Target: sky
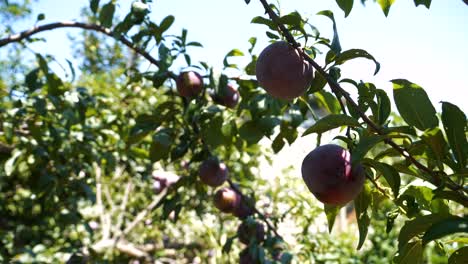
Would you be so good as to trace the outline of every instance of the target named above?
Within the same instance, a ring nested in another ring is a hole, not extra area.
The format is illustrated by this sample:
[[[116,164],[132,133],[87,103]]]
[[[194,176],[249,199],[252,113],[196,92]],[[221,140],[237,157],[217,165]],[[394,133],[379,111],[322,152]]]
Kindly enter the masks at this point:
[[[394,79],[404,78],[420,85],[426,90],[435,107],[440,111],[440,101],[447,101],[457,104],[464,112],[468,110],[467,98],[468,94],[468,6],[461,0],[433,0],[429,11],[423,5],[416,8],[412,0],[399,0],[392,6],[389,16],[385,17],[377,4],[369,2],[364,6],[357,0],[350,15],[346,19],[334,0],[282,0],[280,7],[283,14],[297,10],[321,31],[322,36],[332,39],[332,27],[329,18],[315,15],[322,10],[333,10],[343,50],[354,48],[365,49],[381,63],[381,71],[374,77],[374,63],[364,59],[353,60],[342,67],[342,76],[375,83],[377,87],[386,90],[391,97],[392,84],[388,81]],[[187,28],[189,40],[201,42],[205,47],[189,49],[193,61],[201,60],[206,61],[217,69],[221,69],[224,56],[233,48],[238,48],[246,53],[250,46],[248,39],[254,36],[259,39],[254,53],[259,54],[268,43],[265,26],[249,23],[253,17],[263,15],[264,11],[259,1],[254,0],[248,5],[242,0],[221,1],[217,0],[154,0],[151,4],[151,19],[157,23],[170,14],[175,16],[175,22],[168,33],[180,34],[182,28]],[[33,18],[39,13],[45,13],[46,17],[40,24],[64,20],[79,20],[80,7],[88,6],[88,0],[63,1],[59,0],[40,0],[35,5]],[[39,35],[48,39],[48,43],[32,46],[34,50],[55,55],[62,62],[72,57],[67,34],[78,34],[78,29],[61,29]],[[132,1],[122,0],[118,2],[121,14],[127,11]],[[14,25],[16,30],[23,30],[30,27],[35,21],[26,21]],[[318,58],[318,62],[323,64],[323,58]]]

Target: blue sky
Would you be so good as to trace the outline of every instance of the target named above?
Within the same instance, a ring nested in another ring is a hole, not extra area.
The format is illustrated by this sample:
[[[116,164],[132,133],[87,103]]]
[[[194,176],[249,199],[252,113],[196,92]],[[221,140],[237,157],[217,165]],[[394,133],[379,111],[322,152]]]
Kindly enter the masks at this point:
[[[362,59],[356,60],[343,67],[343,75],[356,80],[371,81],[391,94],[391,79],[404,78],[421,85],[428,93],[436,108],[440,110],[440,101],[449,101],[456,104],[466,112],[468,108],[468,30],[468,6],[461,0],[433,0],[430,11],[421,6],[416,8],[412,0],[398,0],[392,7],[389,17],[385,17],[377,4],[370,2],[364,7],[357,0],[351,14],[346,19],[334,0],[282,0],[281,7],[283,14],[297,10],[310,19],[311,23],[317,26],[323,36],[332,37],[331,24],[326,17],[314,15],[320,11],[328,8],[334,12],[343,49],[359,48],[367,50],[381,63],[381,71],[373,77],[374,66],[372,62]],[[248,39],[255,35],[259,41],[254,52],[258,54],[267,43],[264,26],[249,23],[252,18],[264,13],[259,1],[252,0],[250,5],[246,5],[244,0],[231,0],[227,1],[213,0],[153,0],[151,17],[158,23],[169,13],[175,16],[175,22],[169,32],[179,34],[182,28],[188,29],[189,40],[202,42],[204,48],[193,48],[190,52],[194,60],[203,60],[220,69],[225,54],[234,47],[245,51],[249,48]],[[35,4],[34,12],[46,14],[46,20],[42,23],[64,20],[79,20],[79,11],[82,6],[88,6],[88,1],[84,0],[64,1],[54,0],[43,0]],[[49,39],[48,43],[32,46],[35,50],[56,55],[60,61],[71,57],[67,38],[67,34],[77,34],[77,30],[62,29],[40,35]],[[118,1],[120,10],[125,13],[131,5],[131,1]],[[15,24],[17,30],[28,28],[35,22]]]

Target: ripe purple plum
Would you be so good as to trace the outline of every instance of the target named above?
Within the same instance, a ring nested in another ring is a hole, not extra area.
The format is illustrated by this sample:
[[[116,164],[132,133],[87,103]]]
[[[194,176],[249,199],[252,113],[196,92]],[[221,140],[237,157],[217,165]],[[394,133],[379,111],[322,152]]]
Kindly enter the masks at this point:
[[[217,159],[211,158],[206,160],[200,165],[199,172],[200,180],[204,183],[208,185],[213,187],[217,187],[223,184],[226,180],[228,176],[228,169],[224,163],[220,162]]]
[[[327,144],[316,148],[305,157],[302,164],[302,176],[308,188],[316,198],[324,204],[335,205],[343,205],[353,200],[361,191],[363,187],[365,179],[365,172],[362,166],[358,164],[352,168],[351,161],[351,154],[345,149],[337,145],[331,144]]]
[[[223,188],[218,190],[215,194],[213,200],[215,207],[219,209],[221,211],[225,213],[229,213],[233,212],[234,209],[239,206],[241,198],[240,195],[230,188],[225,187]]]
[[[237,90],[232,84],[228,83],[224,90],[212,95],[213,101],[218,104],[225,106],[229,108],[233,108],[238,104],[240,97],[239,93]]]
[[[290,100],[300,96],[310,87],[313,77],[313,67],[304,58],[299,52],[288,43],[284,41],[278,41],[266,47],[259,55],[256,65],[256,76],[259,83],[269,94],[276,98]]]
[[[178,91],[181,96],[188,98],[194,97],[201,93],[201,92],[203,88],[203,80],[202,76],[198,73],[193,71],[186,71],[188,72],[183,72],[179,74],[179,75],[176,79],[176,86]]]

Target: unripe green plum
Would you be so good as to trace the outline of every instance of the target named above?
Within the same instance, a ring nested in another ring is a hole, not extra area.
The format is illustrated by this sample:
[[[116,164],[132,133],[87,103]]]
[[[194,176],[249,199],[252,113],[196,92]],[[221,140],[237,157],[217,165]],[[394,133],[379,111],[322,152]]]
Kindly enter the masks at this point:
[[[304,159],[302,165],[302,176],[308,188],[317,199],[323,203],[331,205],[343,205],[353,200],[362,190],[365,179],[365,173],[363,167],[359,164],[353,167],[351,164],[351,155],[347,150],[337,145],[329,144],[320,146],[309,153]]]
[[[284,41],[278,41],[266,47],[259,56],[256,65],[256,76],[259,83],[269,94],[276,98],[288,100],[301,96],[310,86],[313,78],[313,67],[304,58],[299,52],[288,43]]]

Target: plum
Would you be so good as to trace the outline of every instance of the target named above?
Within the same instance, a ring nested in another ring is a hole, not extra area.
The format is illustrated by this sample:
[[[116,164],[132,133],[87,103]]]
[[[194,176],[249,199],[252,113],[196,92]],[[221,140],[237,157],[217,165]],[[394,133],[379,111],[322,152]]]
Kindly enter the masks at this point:
[[[343,205],[354,199],[361,191],[363,187],[365,179],[365,171],[359,163],[352,167],[351,160],[351,154],[345,149],[337,145],[331,144],[320,146],[313,150],[304,158],[301,169],[303,178],[308,188],[316,198],[324,204],[335,205]]]
[[[192,71],[186,71],[188,72],[183,72],[179,74],[179,75],[176,79],[176,86],[178,91],[181,96],[188,98],[194,97],[201,93],[201,92],[203,88],[203,79],[199,73]]]
[[[256,65],[256,76],[259,83],[269,94],[276,98],[290,100],[301,95],[310,87],[313,77],[313,68],[309,62],[305,61],[299,52],[285,41],[278,41],[266,47],[259,55]]]

